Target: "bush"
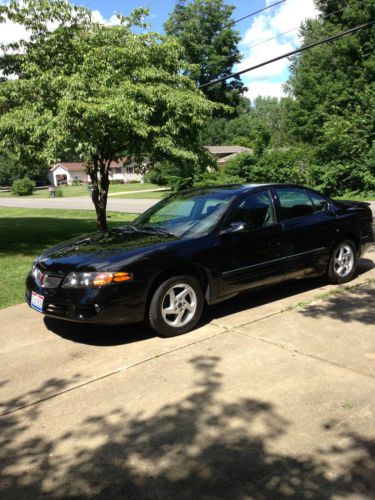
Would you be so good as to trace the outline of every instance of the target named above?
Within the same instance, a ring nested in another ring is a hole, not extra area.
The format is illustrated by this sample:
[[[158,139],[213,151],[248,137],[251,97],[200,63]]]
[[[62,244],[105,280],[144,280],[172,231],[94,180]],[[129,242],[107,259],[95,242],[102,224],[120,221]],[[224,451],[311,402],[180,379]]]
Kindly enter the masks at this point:
[[[83,184],[83,181],[79,179],[75,179],[73,180],[71,185],[74,186],[78,186]]]
[[[55,190],[55,197],[63,197],[64,195],[63,188],[61,187],[57,187]]]
[[[224,169],[224,175],[232,177],[237,177],[246,182],[257,183],[290,183],[305,184],[309,185],[313,184],[311,170],[314,165],[312,155],[308,149],[296,148],[290,148],[283,150],[270,150],[259,157],[249,153],[239,154],[232,160],[227,163]]]
[[[23,177],[25,178],[15,180],[12,185],[12,193],[13,195],[22,196],[31,195],[33,192],[35,188],[35,182],[31,180],[27,177]]]
[[[145,178],[145,182],[155,184],[160,186],[164,186],[168,184],[168,176],[163,173],[160,166],[159,165],[155,165],[146,173]]]
[[[110,184],[114,185],[125,184],[125,181],[122,179],[116,179],[114,180],[110,180]]]

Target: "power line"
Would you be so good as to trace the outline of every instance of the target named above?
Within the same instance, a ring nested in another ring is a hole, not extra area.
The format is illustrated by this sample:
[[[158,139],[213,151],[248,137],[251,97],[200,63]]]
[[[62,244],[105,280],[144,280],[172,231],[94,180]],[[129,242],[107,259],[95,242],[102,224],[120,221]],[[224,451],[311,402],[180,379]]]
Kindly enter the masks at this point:
[[[246,49],[248,51],[254,48],[262,45],[270,41],[275,40],[283,36],[299,29],[300,25],[272,37],[259,42],[252,45]],[[349,7],[354,7],[358,6],[366,0],[360,0],[355,4],[351,5],[348,3],[342,8],[328,14],[321,16],[317,18],[320,22],[332,16],[344,11]],[[218,63],[213,63],[205,66],[206,70],[212,67],[216,67]],[[230,57],[225,56],[224,60],[229,60],[234,56],[228,56]]]
[[[197,88],[205,88],[212,85],[219,83],[228,79],[236,77],[248,72],[278,61],[296,54],[307,50],[312,48],[338,39],[349,34],[354,33],[358,31],[375,25],[375,20],[373,20],[345,31],[321,40],[309,44],[300,48],[284,54],[275,58],[245,69],[220,78],[211,81],[201,85]]]
[[[250,50],[254,48],[262,45],[270,41],[275,40],[285,35],[295,31],[299,29],[300,25],[281,33],[277,35],[267,39],[261,41],[254,44],[249,47],[247,47],[247,50]],[[348,3],[342,8],[330,13],[323,16],[316,18],[320,21],[321,21],[346,10],[349,7],[357,6],[364,2],[366,0],[359,0],[358,3],[351,5]]]
[[[260,13],[278,5],[286,2],[288,0],[281,0],[279,1],[249,14],[238,19],[232,21],[222,27],[222,30],[235,24],[236,24],[241,21],[254,16]]]

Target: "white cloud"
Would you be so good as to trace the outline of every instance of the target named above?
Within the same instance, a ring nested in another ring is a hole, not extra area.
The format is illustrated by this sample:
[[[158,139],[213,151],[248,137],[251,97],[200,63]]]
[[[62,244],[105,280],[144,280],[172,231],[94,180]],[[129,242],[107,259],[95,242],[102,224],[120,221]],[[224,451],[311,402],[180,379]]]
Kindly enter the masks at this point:
[[[264,81],[260,82],[259,81],[255,81],[248,84],[248,90],[244,95],[253,101],[257,96],[267,96],[280,98],[284,96],[283,88],[282,87],[283,83],[280,83],[268,81],[268,82]]]
[[[241,50],[244,56],[242,61],[236,69],[241,70],[261,63],[293,50],[299,45],[298,30],[294,31],[275,39],[273,38],[300,25],[305,19],[315,17],[318,13],[313,0],[287,0],[286,2],[261,14],[255,18],[241,40]],[[259,92],[259,95],[270,95],[279,97],[283,95],[280,80],[287,80],[289,62],[287,58],[281,60],[245,74],[242,77],[244,81],[251,89],[248,96],[256,98],[255,92]],[[272,5],[276,0],[266,0],[266,5]],[[266,43],[258,44],[268,39]]]
[[[0,44],[6,44],[15,42],[21,39],[27,39],[29,36],[27,31],[23,25],[19,24],[9,21],[0,24]]]
[[[0,44],[6,44],[19,41],[19,40],[23,39],[27,40],[29,38],[29,34],[23,25],[19,24],[13,22],[8,20],[4,23],[0,24]],[[93,10],[92,13],[92,17],[95,22],[111,25],[116,25],[120,23],[115,13],[108,20],[103,17],[99,10]],[[58,23],[49,23],[49,29],[53,29],[57,27]]]

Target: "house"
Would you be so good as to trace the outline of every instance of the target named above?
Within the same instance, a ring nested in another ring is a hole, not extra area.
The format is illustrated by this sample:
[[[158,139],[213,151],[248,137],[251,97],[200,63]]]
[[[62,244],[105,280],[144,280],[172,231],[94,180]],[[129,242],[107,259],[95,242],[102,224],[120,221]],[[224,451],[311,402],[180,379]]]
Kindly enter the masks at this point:
[[[76,181],[86,183],[90,183],[90,179],[86,172],[84,163],[80,162],[61,162],[52,166],[49,173],[49,179],[51,184],[55,186],[63,184],[71,185]],[[112,162],[110,175],[109,177],[110,181],[118,181],[126,183],[133,181],[137,181],[142,182],[144,176],[135,172],[135,163],[126,163],[126,159],[116,162]]]
[[[251,149],[246,147],[233,145],[226,145],[222,146],[206,146],[206,149],[217,158],[218,166],[222,166],[227,162],[232,159],[240,153],[251,153],[254,151]]]

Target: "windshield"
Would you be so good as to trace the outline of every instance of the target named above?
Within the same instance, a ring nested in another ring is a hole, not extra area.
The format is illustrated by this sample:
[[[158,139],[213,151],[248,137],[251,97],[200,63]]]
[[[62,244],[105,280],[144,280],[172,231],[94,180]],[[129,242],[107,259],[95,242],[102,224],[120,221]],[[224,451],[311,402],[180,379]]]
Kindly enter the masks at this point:
[[[192,192],[177,194],[162,201],[140,216],[133,224],[137,228],[162,230],[179,237],[190,237],[201,236],[208,233],[217,223],[234,197],[233,192],[229,191],[201,190]]]

